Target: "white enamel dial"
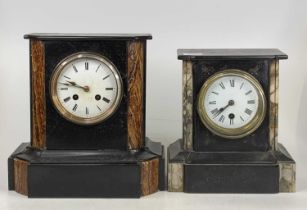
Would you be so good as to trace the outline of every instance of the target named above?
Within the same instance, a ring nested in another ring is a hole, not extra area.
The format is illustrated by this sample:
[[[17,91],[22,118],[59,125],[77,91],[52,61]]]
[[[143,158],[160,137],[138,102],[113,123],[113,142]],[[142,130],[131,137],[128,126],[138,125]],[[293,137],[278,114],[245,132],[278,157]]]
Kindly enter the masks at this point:
[[[246,79],[238,76],[226,76],[216,80],[209,88],[205,96],[205,110],[208,115],[213,122],[222,127],[227,128],[238,128],[243,126],[249,123],[253,118],[257,112],[258,104],[258,96],[256,88]]]
[[[218,135],[231,138],[237,138],[245,136],[255,130],[261,123],[264,117],[265,111],[265,99],[263,91],[258,81],[252,75],[240,70],[226,70],[216,74],[207,80],[201,93],[198,110],[203,123],[211,130]]]
[[[60,63],[55,70],[51,82],[51,95],[56,108],[66,119],[79,124],[92,124],[100,122],[106,119],[116,110],[121,98],[122,84],[120,76],[115,66],[105,58],[99,55],[90,53],[79,53],[68,57],[61,62]]]

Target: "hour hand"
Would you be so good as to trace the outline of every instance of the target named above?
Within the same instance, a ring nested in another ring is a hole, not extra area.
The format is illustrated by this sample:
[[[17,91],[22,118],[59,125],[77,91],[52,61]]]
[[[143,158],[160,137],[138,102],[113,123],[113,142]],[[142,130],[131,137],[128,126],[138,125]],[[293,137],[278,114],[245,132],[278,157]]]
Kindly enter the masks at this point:
[[[221,108],[215,113],[214,118],[215,118],[220,114],[226,109],[230,106],[233,106],[234,105],[234,101],[233,100],[229,100],[227,105]]]
[[[223,112],[224,110],[225,109],[221,108],[215,112],[213,116],[213,118],[216,118],[219,114]]]
[[[70,85],[74,86],[78,86],[75,82],[66,80]]]

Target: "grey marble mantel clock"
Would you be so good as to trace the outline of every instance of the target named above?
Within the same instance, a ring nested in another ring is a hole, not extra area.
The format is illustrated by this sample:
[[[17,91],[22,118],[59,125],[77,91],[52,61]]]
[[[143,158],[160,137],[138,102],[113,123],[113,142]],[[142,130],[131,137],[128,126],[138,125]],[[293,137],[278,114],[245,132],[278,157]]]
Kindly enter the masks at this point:
[[[183,60],[183,138],[170,145],[168,149],[168,191],[181,191],[191,193],[262,193],[295,192],[295,162],[283,146],[278,141],[278,115],[279,59],[287,59],[287,55],[277,49],[179,49],[178,54],[178,59]]]

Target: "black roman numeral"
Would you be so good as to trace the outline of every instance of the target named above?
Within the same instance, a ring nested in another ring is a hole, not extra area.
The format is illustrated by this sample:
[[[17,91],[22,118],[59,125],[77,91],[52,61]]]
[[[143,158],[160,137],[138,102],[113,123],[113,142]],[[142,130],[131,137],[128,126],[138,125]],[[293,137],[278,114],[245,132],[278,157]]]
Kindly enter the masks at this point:
[[[76,73],[78,72],[77,67],[76,69],[75,65],[72,64],[73,68]]]
[[[78,106],[79,105],[75,104],[72,110],[75,111],[76,111]]]
[[[213,91],[212,93],[216,95],[219,95],[219,93]]]
[[[90,114],[89,113],[89,110],[87,106],[86,108],[86,115]]]
[[[97,104],[97,108],[101,111],[101,109]]]
[[[107,103],[109,103],[111,101],[107,98],[103,97],[103,99],[101,99]]]
[[[223,90],[224,88],[225,90],[225,87],[223,83],[224,82],[220,82],[219,84]]]
[[[255,100],[248,100],[247,103],[250,104],[255,104]]]
[[[228,119],[230,120],[230,125],[233,125],[234,123],[234,119],[232,118]]]
[[[108,75],[104,77],[103,80],[107,79],[110,75]]]
[[[60,90],[68,90],[67,86],[66,88],[60,88]]]
[[[225,117],[224,115],[221,115],[219,119],[219,123],[220,122],[224,123]]]
[[[69,101],[71,98],[72,97],[66,97],[64,100],[65,103]]]
[[[101,64],[97,67],[96,72],[97,72],[101,65]]]
[[[246,107],[245,112],[246,114],[251,115],[252,114],[252,110],[251,110],[247,108]]]
[[[235,81],[234,80],[230,80],[230,85],[231,87],[235,87]]]
[[[86,60],[85,65],[85,70],[88,70],[89,68],[89,64]]]
[[[113,90],[113,88],[105,88],[105,90]]]
[[[214,105],[212,104],[216,104],[216,101],[210,101],[209,104]]]
[[[247,95],[251,93],[252,91],[253,90],[250,90],[244,94]]]

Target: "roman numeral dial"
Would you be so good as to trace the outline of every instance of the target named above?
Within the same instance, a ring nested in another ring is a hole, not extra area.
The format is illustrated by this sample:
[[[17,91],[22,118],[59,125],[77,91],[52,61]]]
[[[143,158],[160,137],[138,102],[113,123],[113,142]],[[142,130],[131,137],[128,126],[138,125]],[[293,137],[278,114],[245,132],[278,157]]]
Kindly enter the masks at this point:
[[[88,53],[78,53],[67,57],[57,66],[51,79],[51,90],[52,100],[56,108],[64,118],[74,123],[81,124],[95,124],[105,120],[115,112],[121,101],[122,91],[122,83],[120,75],[116,67],[107,59],[99,55]]]
[[[259,127],[263,120],[265,115],[266,105],[266,99],[262,87],[255,77],[241,70],[230,70],[226,70],[216,73],[205,81],[199,93],[197,105],[199,115],[202,122],[209,130],[218,135],[228,138],[239,138],[252,132]]]

